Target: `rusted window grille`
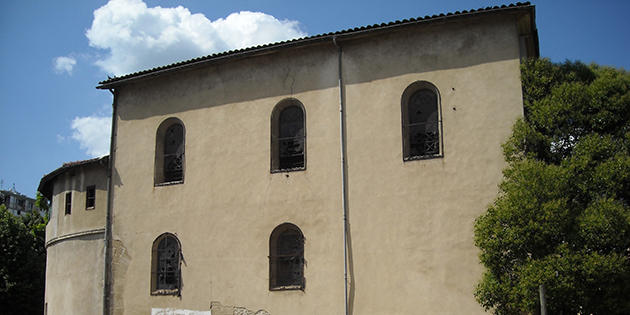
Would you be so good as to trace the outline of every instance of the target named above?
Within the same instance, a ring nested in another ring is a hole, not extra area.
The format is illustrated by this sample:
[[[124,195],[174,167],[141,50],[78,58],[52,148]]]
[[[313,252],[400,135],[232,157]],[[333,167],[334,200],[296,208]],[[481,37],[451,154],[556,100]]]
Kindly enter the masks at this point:
[[[184,153],[183,132],[183,126],[180,124],[174,124],[168,128],[165,135],[164,152],[164,182],[168,182],[181,181],[183,178],[183,157]]]
[[[406,137],[405,141],[406,149],[405,159],[418,159],[440,155],[440,124],[438,106],[438,98],[436,93],[429,89],[421,89],[416,91],[409,97],[405,122],[403,126],[403,133]]]
[[[152,273],[153,291],[154,294],[178,294],[180,286],[180,270],[181,252],[179,243],[177,239],[170,235],[165,235],[158,239],[157,247],[154,244],[153,255],[154,260]]]
[[[297,227],[290,224],[286,224],[277,228],[272,235],[272,242],[270,252],[270,290],[282,290],[303,289],[304,285],[304,237]]]
[[[65,214],[69,215],[71,214],[72,206],[72,194],[71,192],[67,192],[65,198]]]
[[[303,109],[299,106],[293,105],[285,108],[281,111],[277,122],[278,126],[277,131],[272,137],[272,148],[277,151],[273,158],[278,160],[274,162],[275,168],[271,171],[276,171],[299,170],[304,169],[305,163],[305,141],[304,114]]]
[[[95,207],[95,203],[96,193],[95,186],[88,186],[86,189],[86,209],[92,209]]]

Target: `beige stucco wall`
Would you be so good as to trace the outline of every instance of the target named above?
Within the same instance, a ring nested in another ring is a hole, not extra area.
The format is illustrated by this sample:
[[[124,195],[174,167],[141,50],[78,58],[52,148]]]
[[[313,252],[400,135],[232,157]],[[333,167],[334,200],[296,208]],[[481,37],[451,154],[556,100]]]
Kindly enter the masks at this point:
[[[344,312],[343,225],[342,219],[337,51],[332,42],[226,62],[117,87],[113,225],[114,247],[113,306],[115,314],[148,314],[154,309],[209,310],[213,302],[276,314],[339,314]],[[474,18],[374,35],[350,41],[342,41],[345,102],[347,106],[348,198],[350,231],[350,309],[353,314],[482,314],[471,293],[481,274],[472,232],[473,219],[494,199],[504,163],[499,145],[507,139],[512,123],[523,113],[519,77],[519,40],[513,16],[483,18]],[[409,84],[419,80],[431,81],[440,91],[443,124],[444,158],[402,162],[400,95]],[[270,174],[270,113],[276,104],[289,96],[300,100],[306,109],[307,143],[306,171]],[[305,291],[268,291],[268,238],[273,228],[286,221],[298,225],[305,236]],[[184,122],[186,138],[184,184],[154,187],[155,133],[161,122],[173,116]],[[182,296],[150,296],[151,250],[153,241],[164,232],[176,234],[182,245]]]
[[[47,255],[45,299],[47,314],[95,314],[102,313],[103,297],[103,288],[104,248],[103,235],[107,202],[107,195],[106,188],[107,182],[106,169],[97,162],[69,168],[58,176],[53,185],[53,195],[51,203],[50,219],[46,227],[46,243]],[[96,185],[96,196],[94,209],[86,209],[86,187]],[[65,196],[67,192],[72,192],[72,210],[70,215],[65,215]]]
[[[63,237],[68,235],[96,229],[103,229],[105,226],[105,216],[107,204],[107,182],[106,165],[100,165],[98,161],[85,165],[81,165],[59,174],[58,179],[54,181],[53,192],[51,203],[50,219],[46,227],[46,241],[48,242],[56,238]],[[96,185],[96,192],[95,207],[92,209],[86,209],[86,187]],[[68,192],[72,193],[72,207],[70,215],[65,214],[65,197]]]
[[[59,242],[47,248],[46,289],[45,299],[47,314],[101,314],[103,302],[103,242],[102,235],[93,234],[74,238],[69,240]]]
[[[517,116],[522,115],[522,102],[516,29],[509,20],[499,19],[481,26],[474,20],[456,25],[452,29],[439,25],[422,30],[421,34],[402,33],[383,39],[364,50],[350,48],[345,50],[348,114],[349,215],[351,226],[354,287],[351,291],[354,298],[354,314],[467,314],[484,313],[471,294],[481,274],[473,241],[473,220],[495,199],[504,164],[500,144],[506,140]],[[401,94],[410,83],[421,80],[432,82],[440,92],[443,127],[443,158],[403,162],[401,134]],[[378,60],[391,55],[391,64],[385,66]]]

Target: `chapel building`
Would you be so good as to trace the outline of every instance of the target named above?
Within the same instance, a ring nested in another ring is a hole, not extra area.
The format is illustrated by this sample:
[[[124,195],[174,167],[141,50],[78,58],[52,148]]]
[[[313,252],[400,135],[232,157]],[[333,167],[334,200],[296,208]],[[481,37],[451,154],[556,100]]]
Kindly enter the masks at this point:
[[[483,272],[473,240],[473,222],[497,196],[504,166],[501,144],[507,140],[516,119],[524,114],[519,67],[523,59],[539,57],[534,5],[518,4],[415,18],[210,55],[102,81],[96,88],[113,93],[112,139],[110,156],[63,166],[43,178],[39,189],[52,200],[52,216],[47,228],[48,257],[46,299],[47,314],[282,314],[485,314],[472,294]]]

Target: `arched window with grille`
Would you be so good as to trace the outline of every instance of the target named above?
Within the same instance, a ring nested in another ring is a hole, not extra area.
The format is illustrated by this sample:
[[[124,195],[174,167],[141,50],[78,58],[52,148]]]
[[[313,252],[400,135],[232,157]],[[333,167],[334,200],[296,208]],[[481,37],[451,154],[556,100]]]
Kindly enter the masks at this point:
[[[403,145],[403,158],[405,161],[412,160],[432,158],[443,156],[442,132],[442,125],[440,105],[440,95],[438,89],[431,83],[424,81],[418,81],[406,88],[402,97],[402,123]]]
[[[163,185],[183,183],[185,167],[185,133],[184,124],[178,118],[168,118],[159,126],[156,137],[155,177],[155,185]]]
[[[297,99],[286,99],[277,104],[272,112],[271,123],[271,172],[299,171],[306,169],[306,129],[305,124],[306,120],[304,107]]]
[[[305,285],[304,270],[305,261],[304,256],[304,237],[300,229],[292,223],[284,223],[275,228],[271,234],[269,247],[270,251],[269,257],[270,277],[269,289],[273,291],[280,290],[303,290]]]
[[[151,293],[154,295],[180,295],[181,283],[181,245],[176,236],[170,233],[164,233],[154,241],[152,251]]]

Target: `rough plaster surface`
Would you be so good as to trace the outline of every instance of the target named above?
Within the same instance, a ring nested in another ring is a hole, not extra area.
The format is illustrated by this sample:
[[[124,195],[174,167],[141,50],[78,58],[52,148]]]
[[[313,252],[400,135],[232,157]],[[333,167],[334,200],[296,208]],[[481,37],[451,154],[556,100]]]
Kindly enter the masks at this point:
[[[190,310],[174,309],[166,308],[168,309],[156,308],[152,308],[151,311],[151,315],[211,315],[211,311],[202,311]]]
[[[243,307],[227,306],[223,306],[220,302],[214,301],[211,304],[211,310],[214,315],[269,315],[271,314],[264,310],[253,311]]]

